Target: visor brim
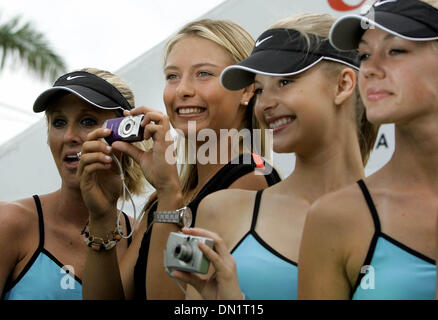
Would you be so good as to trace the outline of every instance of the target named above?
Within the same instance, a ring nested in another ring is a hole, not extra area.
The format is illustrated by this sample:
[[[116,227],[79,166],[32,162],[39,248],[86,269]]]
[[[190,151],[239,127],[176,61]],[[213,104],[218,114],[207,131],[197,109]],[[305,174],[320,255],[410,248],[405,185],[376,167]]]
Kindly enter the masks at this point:
[[[362,36],[366,31],[376,27],[393,35],[407,40],[416,41],[428,41],[438,39],[438,35],[423,24],[417,21],[404,16],[388,12],[374,12],[374,17],[370,17],[352,14],[342,17],[335,22],[331,28],[329,37],[331,45],[339,50],[352,50],[357,49]]]
[[[270,76],[289,76],[301,73],[310,68],[323,59],[323,57],[309,53],[286,51],[274,50],[264,50],[254,54],[237,64],[228,67],[221,73],[221,82],[224,87],[230,90],[239,90],[244,88],[253,83],[254,81],[255,74],[258,74]]]
[[[86,102],[96,107],[107,110],[115,110],[119,111],[123,113],[124,108],[118,104],[118,103],[96,91],[86,87],[78,85],[71,85],[67,86],[59,86],[48,89],[39,95],[35,101],[33,107],[33,111],[37,113],[45,111],[48,107],[52,99],[56,97],[60,92],[66,92],[71,93],[77,96]]]

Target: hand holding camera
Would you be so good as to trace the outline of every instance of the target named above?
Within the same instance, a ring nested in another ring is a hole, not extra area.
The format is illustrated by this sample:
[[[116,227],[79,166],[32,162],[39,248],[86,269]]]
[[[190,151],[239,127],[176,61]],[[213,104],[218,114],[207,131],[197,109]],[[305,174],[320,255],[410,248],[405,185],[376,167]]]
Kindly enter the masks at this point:
[[[144,127],[141,126],[141,123],[145,115],[141,114],[136,116],[130,116],[112,119],[106,120],[102,127],[112,130],[111,134],[107,137],[104,138],[110,146],[113,142],[118,141],[134,142],[143,140],[144,132]]]
[[[195,288],[204,299],[212,300],[215,299],[224,299],[239,300],[244,298],[241,292],[238,280],[236,264],[225,243],[221,237],[215,233],[199,228],[182,228],[183,234],[180,233],[170,234],[165,255],[165,268],[173,269],[172,274],[174,277],[191,285]],[[208,273],[207,278],[191,273],[194,272],[198,273],[205,270],[205,263],[203,259],[210,260],[215,269],[213,273]],[[186,247],[177,249],[178,245],[186,245]],[[193,249],[194,245],[201,251],[198,252]],[[192,255],[188,254],[191,248]],[[189,255],[193,258],[188,259]],[[214,242],[214,250],[212,245]],[[187,246],[188,242],[191,245]],[[172,256],[169,262],[170,255]]]
[[[181,193],[177,167],[175,163],[168,162],[165,155],[168,150],[174,150],[173,144],[173,140],[165,139],[170,132],[170,125],[169,118],[159,111],[143,106],[124,112],[124,116],[133,118],[142,117],[139,122],[140,127],[144,128],[144,132],[139,134],[146,140],[153,138],[148,143],[153,145],[148,151],[142,150],[134,145],[117,141],[113,142],[112,146],[115,150],[120,151],[128,155],[139,164],[147,181],[155,188],[160,199],[165,201],[175,199],[177,193]],[[132,135],[137,136],[135,128]]]
[[[185,235],[184,233],[178,232],[171,232],[168,239],[165,256],[165,267],[171,270],[172,269],[181,270],[187,272],[192,272],[204,274],[207,273],[210,263],[207,257],[203,253],[198,246],[199,241],[200,242],[213,249],[214,244],[213,240],[205,237]]]
[[[113,153],[112,148],[102,141],[106,137],[111,133],[109,129],[99,128],[88,134],[87,139],[82,146],[80,160],[76,174],[79,180],[83,199],[90,212],[92,220],[96,218],[100,219],[111,216],[107,213],[115,210],[118,198],[122,185],[119,169],[116,166],[112,157]]]

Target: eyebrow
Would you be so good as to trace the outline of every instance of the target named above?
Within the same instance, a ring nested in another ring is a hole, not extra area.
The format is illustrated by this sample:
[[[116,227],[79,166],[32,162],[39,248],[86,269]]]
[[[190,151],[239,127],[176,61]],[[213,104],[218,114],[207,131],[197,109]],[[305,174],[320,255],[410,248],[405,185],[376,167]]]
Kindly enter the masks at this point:
[[[385,38],[381,39],[385,41],[390,40],[397,37],[398,36],[396,36],[392,34],[388,33],[388,34],[383,37]],[[368,45],[367,41],[362,39],[364,38],[362,37],[359,42],[359,46],[360,44],[364,44]]]
[[[94,115],[99,113],[99,110],[96,108],[82,108],[80,109],[79,110],[81,115],[85,113],[92,113]],[[55,110],[51,112],[52,116],[54,114],[59,114],[63,115],[64,113],[63,111],[59,110]]]
[[[288,75],[272,76],[268,76],[270,77],[278,79],[281,79],[296,80],[300,78],[302,76],[303,72],[298,73],[300,74]],[[262,83],[254,78],[254,84],[257,84],[262,85]]]
[[[207,62],[200,62],[202,63],[198,63],[191,66],[193,68],[198,68],[202,67],[207,66],[218,68],[219,68],[219,66],[215,64]],[[180,69],[176,66],[170,65],[164,68],[164,70],[173,69]]]

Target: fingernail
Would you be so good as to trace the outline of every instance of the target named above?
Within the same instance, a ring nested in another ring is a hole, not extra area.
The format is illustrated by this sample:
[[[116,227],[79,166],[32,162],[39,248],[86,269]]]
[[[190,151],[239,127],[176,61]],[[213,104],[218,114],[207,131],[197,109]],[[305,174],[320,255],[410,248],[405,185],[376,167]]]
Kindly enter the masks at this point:
[[[105,156],[105,160],[107,161],[111,160],[111,157],[109,156]]]
[[[112,147],[110,146],[106,146],[106,149],[109,153],[112,149]]]
[[[105,128],[104,131],[105,134],[107,134],[111,132],[111,130],[107,128]]]

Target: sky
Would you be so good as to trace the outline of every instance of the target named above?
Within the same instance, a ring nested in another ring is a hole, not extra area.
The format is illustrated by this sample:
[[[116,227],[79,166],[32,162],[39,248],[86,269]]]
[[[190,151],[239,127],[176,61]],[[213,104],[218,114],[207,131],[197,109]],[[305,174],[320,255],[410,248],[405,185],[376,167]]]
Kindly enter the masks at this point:
[[[65,59],[68,71],[86,67],[95,67],[114,72],[138,57],[173,33],[186,23],[199,17],[224,1],[222,0],[123,0],[69,0],[65,1],[47,0],[0,0],[0,24],[17,15],[21,16],[22,22],[30,22],[36,30],[44,34],[52,49]],[[0,74],[0,145],[18,134],[43,117],[43,114],[35,114],[32,110],[33,102],[40,93],[52,85],[50,79],[42,80],[19,63],[19,59],[8,62]]]

